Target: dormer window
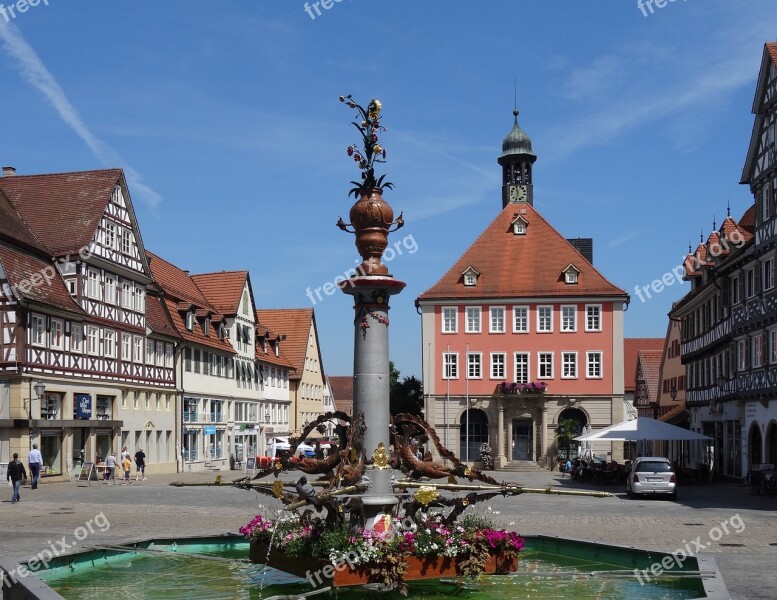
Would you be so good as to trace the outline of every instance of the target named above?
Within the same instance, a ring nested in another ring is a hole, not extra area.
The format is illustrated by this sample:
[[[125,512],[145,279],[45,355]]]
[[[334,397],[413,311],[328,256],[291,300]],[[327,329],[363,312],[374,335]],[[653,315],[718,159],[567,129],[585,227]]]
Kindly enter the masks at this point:
[[[210,326],[211,322],[209,317],[205,317],[204,321],[203,322],[203,330],[205,337],[209,337]]]
[[[195,313],[192,311],[190,311],[186,313],[186,326],[187,330],[191,331],[194,329],[195,321]]]
[[[562,272],[565,284],[571,285],[573,284],[577,284],[580,272],[571,262]]]
[[[463,280],[464,285],[472,287],[476,285],[480,273],[476,271],[473,267],[469,266],[462,274]]]
[[[518,215],[511,223],[512,229],[514,235],[526,235],[527,228],[528,226],[528,222],[522,215]]]

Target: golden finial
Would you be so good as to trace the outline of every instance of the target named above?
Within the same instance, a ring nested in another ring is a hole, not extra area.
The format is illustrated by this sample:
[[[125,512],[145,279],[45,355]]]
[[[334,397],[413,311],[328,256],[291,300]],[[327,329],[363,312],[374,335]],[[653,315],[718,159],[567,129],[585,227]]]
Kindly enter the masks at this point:
[[[380,442],[377,448],[374,452],[372,456],[374,463],[375,468],[382,470],[386,469],[388,466],[388,460],[387,451],[383,442]]]
[[[427,486],[421,486],[418,490],[414,495],[414,499],[419,502],[425,506],[427,506],[432,502],[438,499],[440,495],[435,486],[431,485]]]

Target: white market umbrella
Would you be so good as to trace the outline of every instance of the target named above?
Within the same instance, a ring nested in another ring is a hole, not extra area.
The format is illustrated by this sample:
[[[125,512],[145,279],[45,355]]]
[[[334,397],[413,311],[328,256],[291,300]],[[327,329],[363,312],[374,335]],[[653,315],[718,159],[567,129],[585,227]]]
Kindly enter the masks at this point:
[[[640,417],[633,420],[625,421],[591,433],[573,438],[577,441],[590,441],[594,440],[611,441],[649,441],[653,440],[664,441],[692,441],[711,440],[712,438],[704,435],[647,417]]]

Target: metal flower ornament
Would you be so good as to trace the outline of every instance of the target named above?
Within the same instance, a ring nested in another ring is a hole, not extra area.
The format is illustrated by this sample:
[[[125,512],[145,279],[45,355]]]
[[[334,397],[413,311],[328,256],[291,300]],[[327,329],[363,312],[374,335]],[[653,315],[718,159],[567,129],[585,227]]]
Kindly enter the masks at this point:
[[[380,143],[379,134],[387,130],[380,124],[380,114],[383,106],[380,100],[372,99],[365,110],[362,106],[354,102],[351,95],[339,97],[340,102],[346,103],[348,107],[357,110],[361,119],[352,123],[362,136],[362,145],[352,144],[347,149],[347,153],[358,165],[361,172],[361,182],[355,181],[350,182],[355,186],[348,194],[358,198],[364,190],[375,189],[393,189],[393,183],[384,181],[385,174],[376,179],[374,168],[375,163],[386,163],[387,150]]]

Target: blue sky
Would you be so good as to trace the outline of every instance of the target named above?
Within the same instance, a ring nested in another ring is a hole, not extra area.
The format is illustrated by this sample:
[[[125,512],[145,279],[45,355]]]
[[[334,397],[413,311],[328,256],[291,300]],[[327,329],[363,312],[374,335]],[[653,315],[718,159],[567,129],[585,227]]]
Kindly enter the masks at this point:
[[[737,219],[753,200],[740,179],[753,122],[751,106],[764,41],[777,41],[777,4],[772,0],[676,0],[644,17],[636,1],[494,0],[484,2],[385,0],[342,0],[312,19],[298,0],[212,2],[199,0],[120,3],[44,0],[0,22],[0,162],[28,174],[122,166],[127,171],[145,246],[190,272],[249,269],[259,308],[312,306],[305,290],[322,286],[355,264],[354,238],[339,231],[334,222],[350,210],[349,183],[359,173],[344,151],[356,138],[349,110],[336,99],[347,92],[366,104],[372,96],[382,100],[388,177],[397,187],[385,195],[397,213],[403,210],[407,226],[390,240],[404,242],[403,253],[389,264],[392,273],[409,284],[391,303],[391,356],[403,375],[421,375],[420,323],[413,300],[440,277],[501,209],[499,155],[502,140],[511,127],[515,78],[522,126],[531,135],[538,158],[535,170],[535,206],[565,237],[594,237],[595,265],[608,279],[633,295],[625,320],[626,336],[664,336],[668,308],[689,289],[676,284],[643,303],[633,291],[676,267],[684,253],[725,216],[727,202]],[[350,298],[338,293],[315,304],[326,372],[331,375],[352,373],[353,315]]]

